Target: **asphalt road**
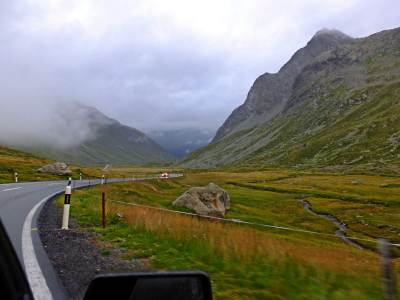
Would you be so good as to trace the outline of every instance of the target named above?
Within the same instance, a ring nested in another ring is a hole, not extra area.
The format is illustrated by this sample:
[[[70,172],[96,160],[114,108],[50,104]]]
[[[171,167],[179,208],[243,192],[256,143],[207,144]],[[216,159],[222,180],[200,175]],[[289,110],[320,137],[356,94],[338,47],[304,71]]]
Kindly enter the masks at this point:
[[[55,272],[54,271],[42,245],[37,230],[37,218],[42,205],[53,196],[58,193],[63,193],[68,181],[47,181],[45,182],[35,182],[4,184],[0,184],[0,217],[10,238],[22,265],[24,268],[31,286],[34,295],[36,299],[66,299],[65,292]],[[100,184],[100,179],[92,180],[73,181],[72,188],[77,188],[96,184]],[[107,182],[138,181],[149,179],[152,177],[145,178],[118,178],[108,179]],[[181,174],[171,174],[170,178],[182,176]]]

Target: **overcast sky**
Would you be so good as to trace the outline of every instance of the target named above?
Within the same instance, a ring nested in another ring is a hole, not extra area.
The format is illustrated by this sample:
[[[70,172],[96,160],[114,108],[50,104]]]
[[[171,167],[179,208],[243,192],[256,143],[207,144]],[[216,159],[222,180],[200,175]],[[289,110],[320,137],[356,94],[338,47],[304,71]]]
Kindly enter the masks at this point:
[[[129,1],[117,0],[0,0],[0,126],[0,135],[14,126],[44,131],[55,122],[49,116],[48,105],[62,101],[78,101],[95,106],[108,115],[124,123],[145,131],[160,128],[173,128],[194,127],[217,129],[233,109],[243,102],[250,87],[256,77],[265,72],[275,72],[321,28],[336,28],[354,37],[362,37],[384,29],[400,26],[400,1],[338,0],[312,0],[306,1],[284,0],[275,1],[259,0],[234,1],[214,0],[133,0]]]

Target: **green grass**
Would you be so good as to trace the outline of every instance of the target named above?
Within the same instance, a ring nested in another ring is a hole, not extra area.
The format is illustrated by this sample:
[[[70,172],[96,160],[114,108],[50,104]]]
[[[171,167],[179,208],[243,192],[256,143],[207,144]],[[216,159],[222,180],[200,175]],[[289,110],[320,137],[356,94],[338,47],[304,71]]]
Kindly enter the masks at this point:
[[[28,181],[51,180],[61,179],[64,177],[41,173],[37,171],[42,166],[51,162],[50,160],[43,159],[30,154],[4,147],[0,146],[0,183],[8,183],[14,181],[14,173],[18,172],[20,181]]]
[[[338,239],[276,230],[270,230],[249,226],[215,223],[138,208],[108,203],[110,212],[107,229],[100,228],[100,189],[93,188],[74,192],[70,214],[85,229],[96,233],[100,241],[104,243],[103,254],[108,255],[107,247],[117,247],[121,249],[121,257],[128,260],[137,259],[145,260],[152,270],[199,269],[208,272],[211,277],[216,299],[381,299],[379,271],[379,259],[370,244],[370,250],[360,251]],[[107,186],[107,199],[138,203],[175,209],[171,204],[174,199],[190,187],[213,182],[228,190],[233,205],[226,217],[268,224],[286,226],[333,234],[336,228],[328,221],[308,213],[298,202],[299,190],[306,195],[315,210],[328,212],[345,221],[349,227],[349,235],[372,239],[378,236],[385,236],[397,242],[399,206],[388,207],[361,201],[354,203],[352,196],[362,200],[366,195],[376,200],[387,198],[396,203],[396,188],[381,188],[386,184],[398,184],[400,179],[376,176],[296,173],[292,171],[237,172],[189,172],[184,178],[169,180],[156,180],[144,182],[111,184]],[[348,195],[340,198],[317,197],[319,193]],[[254,185],[272,185],[276,190],[253,189]],[[116,216],[117,211],[124,216],[122,221]],[[233,182],[250,185],[246,186],[230,184]],[[362,222],[369,222],[367,227]]]
[[[38,171],[39,168],[47,164],[53,163],[54,161],[36,156],[31,154],[6,147],[0,146],[0,183],[9,183],[14,182],[14,173],[19,172],[19,182],[52,180],[65,180],[70,176],[74,179],[79,179],[79,174],[82,173],[84,178],[100,178],[104,174],[108,177],[138,177],[147,174],[153,174],[162,172],[166,169],[163,167],[122,166],[114,167],[107,171],[102,170],[102,167],[84,167],[73,165],[69,166],[72,172],[72,175],[60,176],[51,174],[42,173]],[[176,171],[180,171],[178,167]]]

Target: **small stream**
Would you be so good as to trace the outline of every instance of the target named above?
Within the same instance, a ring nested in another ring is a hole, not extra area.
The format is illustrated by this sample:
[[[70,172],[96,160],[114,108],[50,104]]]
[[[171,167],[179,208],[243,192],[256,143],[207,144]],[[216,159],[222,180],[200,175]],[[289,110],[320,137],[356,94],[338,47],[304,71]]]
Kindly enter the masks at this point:
[[[334,216],[329,214],[321,213],[315,211],[312,207],[312,206],[307,200],[303,199],[299,199],[298,201],[303,204],[304,209],[310,213],[317,216],[321,217],[333,223],[337,228],[336,232],[335,230],[335,235],[339,237],[345,242],[361,250],[364,249],[360,244],[356,242],[349,239],[346,234],[347,228],[346,224],[342,222]]]

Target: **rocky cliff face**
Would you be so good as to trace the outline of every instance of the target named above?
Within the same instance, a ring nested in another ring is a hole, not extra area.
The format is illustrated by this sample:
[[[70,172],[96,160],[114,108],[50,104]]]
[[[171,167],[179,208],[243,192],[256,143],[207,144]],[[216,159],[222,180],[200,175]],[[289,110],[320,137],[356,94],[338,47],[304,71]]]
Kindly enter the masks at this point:
[[[280,113],[284,108],[291,95],[295,81],[297,77],[308,63],[314,58],[326,51],[337,48],[340,45],[351,42],[353,39],[337,30],[328,30],[324,29],[316,33],[304,48],[298,50],[288,62],[275,74],[266,73],[257,78],[249,92],[246,100],[244,104],[235,109],[222,126],[217,132],[214,141],[222,138],[240,130],[250,128],[262,122],[268,121]]]
[[[182,164],[191,167],[209,167],[228,164],[247,165],[338,165],[379,163],[384,164],[394,164],[400,161],[399,131],[400,127],[400,28],[377,33],[365,38],[353,39],[339,32],[323,30],[317,33],[305,47],[296,52],[277,74],[265,74],[258,78],[251,89],[245,103],[234,111],[219,130],[212,143],[189,156]]]

